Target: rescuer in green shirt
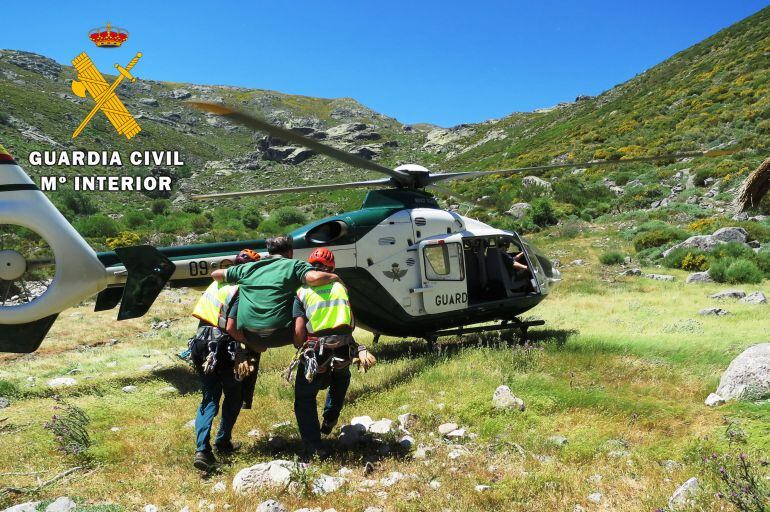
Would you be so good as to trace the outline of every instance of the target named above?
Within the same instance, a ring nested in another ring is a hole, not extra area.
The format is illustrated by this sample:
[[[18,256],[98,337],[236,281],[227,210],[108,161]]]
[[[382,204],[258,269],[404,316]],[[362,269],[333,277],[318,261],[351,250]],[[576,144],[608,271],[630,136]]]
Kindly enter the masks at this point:
[[[270,257],[251,263],[231,267],[225,270],[217,270],[212,273],[213,280],[239,285],[239,298],[237,316],[237,327],[243,330],[247,344],[251,349],[260,352],[267,348],[293,344],[293,325],[292,308],[296,290],[303,285],[320,286],[340,280],[335,274],[316,270],[307,262],[291,259],[293,255],[292,242],[288,236],[269,238],[266,243]]]

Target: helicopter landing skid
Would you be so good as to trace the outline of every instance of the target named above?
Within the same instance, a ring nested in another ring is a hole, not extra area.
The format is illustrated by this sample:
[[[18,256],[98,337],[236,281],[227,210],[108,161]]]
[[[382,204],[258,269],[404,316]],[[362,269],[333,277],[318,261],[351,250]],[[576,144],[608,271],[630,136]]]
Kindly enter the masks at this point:
[[[545,324],[545,320],[522,320],[515,317],[511,319],[503,320],[500,324],[492,325],[486,325],[474,327],[462,327],[434,332],[426,334],[424,338],[432,349],[438,337],[453,336],[483,332],[500,331],[510,329],[518,329],[521,334],[520,338],[522,343],[527,341],[528,328],[536,326],[541,326]],[[510,339],[507,343],[511,344]]]

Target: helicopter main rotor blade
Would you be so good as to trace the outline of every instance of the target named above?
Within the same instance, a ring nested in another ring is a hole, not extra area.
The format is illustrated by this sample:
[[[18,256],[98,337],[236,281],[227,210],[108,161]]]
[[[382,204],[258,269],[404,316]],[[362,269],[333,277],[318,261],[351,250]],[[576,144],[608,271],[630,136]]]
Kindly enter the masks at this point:
[[[620,165],[643,162],[650,162],[692,157],[715,157],[733,154],[742,149],[725,149],[721,150],[697,151],[676,153],[616,160],[598,160],[594,161],[532,166],[503,170],[479,171],[472,171],[448,173],[439,173],[431,174],[423,180],[426,185],[441,181],[473,178],[488,175],[502,175],[538,171],[579,167],[592,167],[604,165]]]
[[[412,185],[414,180],[408,173],[397,171],[363,158],[321,143],[316,140],[302,135],[291,130],[276,126],[253,115],[242,112],[221,104],[191,101],[187,103],[199,109],[225,117],[236,123],[249,128],[267,133],[279,139],[294,143],[308,148],[318,153],[352,166],[385,174],[394,178],[399,185],[406,186]]]
[[[384,179],[346,183],[313,185],[309,186],[259,190],[207,194],[190,196],[194,200],[201,200],[217,198],[232,198],[244,196],[265,195],[300,192],[307,192],[327,190],[336,190],[352,188],[359,188],[376,187],[384,185],[393,185],[393,181],[389,177]]]

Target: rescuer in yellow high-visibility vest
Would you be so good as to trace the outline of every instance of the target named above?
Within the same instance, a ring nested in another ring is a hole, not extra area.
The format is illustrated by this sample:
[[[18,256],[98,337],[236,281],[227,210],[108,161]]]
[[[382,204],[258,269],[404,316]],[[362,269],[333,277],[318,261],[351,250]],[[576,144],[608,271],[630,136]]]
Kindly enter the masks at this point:
[[[314,287],[306,285],[298,289],[293,311],[295,322],[295,345],[299,348],[298,357],[290,368],[289,377],[294,366],[298,367],[295,385],[295,398],[294,407],[300,433],[309,457],[321,450],[321,434],[329,435],[337,422],[351,378],[349,367],[353,360],[357,359],[360,367],[365,371],[374,364],[375,360],[365,347],[356,343],[352,335],[355,325],[347,289],[340,281]],[[307,262],[317,269],[326,272],[333,272],[335,268],[334,254],[326,248],[314,250]],[[323,413],[323,425],[319,424],[316,402],[318,392],[329,387]]]
[[[216,463],[210,440],[212,424],[218,412],[223,394],[221,423],[214,444],[219,452],[234,451],[239,446],[231,441],[232,431],[241,408],[250,408],[259,360],[259,354],[247,351],[240,345],[246,340],[237,327],[238,286],[225,284],[214,281],[197,301],[192,314],[201,321],[196,334],[189,342],[192,362],[201,380],[203,395],[195,420],[196,444],[195,467],[204,471],[210,471]],[[240,265],[259,260],[259,254],[249,249],[245,249],[236,256],[235,264]]]

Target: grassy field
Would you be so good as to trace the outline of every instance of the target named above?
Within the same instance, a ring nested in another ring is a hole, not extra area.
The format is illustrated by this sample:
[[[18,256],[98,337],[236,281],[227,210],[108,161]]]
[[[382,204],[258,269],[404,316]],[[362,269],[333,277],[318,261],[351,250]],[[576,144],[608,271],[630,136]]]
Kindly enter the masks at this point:
[[[715,479],[702,465],[702,454],[729,449],[723,435],[728,424],[738,423],[748,438],[743,450],[753,456],[770,453],[770,403],[734,403],[711,409],[702,403],[731,359],[749,345],[769,341],[768,305],[720,304],[733,314],[722,317],[701,317],[697,310],[717,303],[708,296],[726,285],[684,285],[685,273],[676,271],[674,283],[617,275],[621,268],[600,266],[597,255],[611,243],[603,227],[572,240],[543,236],[537,242],[563,262],[583,258],[585,265],[563,267],[564,282],[532,315],[547,320],[546,328],[531,333],[540,348],[511,350],[493,338],[449,340],[435,353],[418,340],[385,339],[373,348],[381,363],[366,375],[355,374],[341,422],[362,414],[377,419],[410,412],[419,416],[410,430],[417,444],[435,448],[426,460],[391,454],[377,456],[373,475],[363,474],[371,453],[338,451],[328,460],[311,464],[311,471],[335,476],[342,466],[352,470],[343,489],[323,497],[306,497],[280,489],[246,497],[231,492],[232,477],[243,467],[276,458],[292,459],[298,435],[291,432],[288,446],[277,449],[266,441],[275,424],[293,420],[293,390],[279,377],[293,353],[288,348],[271,351],[263,358],[253,411],[244,411],[236,428],[236,439],[245,441],[245,451],[224,462],[220,472],[204,479],[191,465],[194,448],[191,426],[199,398],[196,376],[175,356],[195,328],[189,313],[197,291],[166,291],[146,318],[116,323],[111,312],[91,314],[91,303],[65,311],[37,355],[0,357],[0,394],[11,398],[11,406],[0,411],[0,488],[32,488],[73,466],[87,466],[33,494],[0,493],[0,506],[67,495],[88,510],[137,510],[152,502],[162,510],[247,510],[266,499],[278,499],[290,509],[317,507],[362,511],[369,505],[391,510],[572,510],[578,503],[588,510],[652,510],[665,507],[670,494],[689,477],[698,476],[703,490],[692,510],[732,510],[731,505],[714,497]],[[50,433],[42,427],[55,411],[48,379],[70,375],[78,384],[55,391],[90,415],[93,445],[83,458],[58,454]],[[448,456],[452,448],[435,432],[439,424],[454,421],[476,436],[462,442],[466,453],[455,460]],[[490,399],[496,387],[504,383],[528,404],[525,412],[495,410]],[[396,470],[408,476],[391,487],[366,486],[366,479],[380,480]],[[740,288],[770,294],[769,282]],[[171,318],[171,327],[153,331],[151,323]],[[560,447],[548,438],[564,435],[568,442]],[[587,498],[595,491],[603,494],[598,505]],[[136,393],[123,393],[122,386],[137,385]],[[227,491],[214,492],[217,482],[225,482]],[[360,332],[359,341],[371,343],[370,335]],[[479,484],[491,487],[481,493],[474,489]]]

